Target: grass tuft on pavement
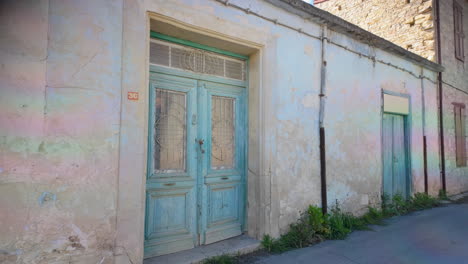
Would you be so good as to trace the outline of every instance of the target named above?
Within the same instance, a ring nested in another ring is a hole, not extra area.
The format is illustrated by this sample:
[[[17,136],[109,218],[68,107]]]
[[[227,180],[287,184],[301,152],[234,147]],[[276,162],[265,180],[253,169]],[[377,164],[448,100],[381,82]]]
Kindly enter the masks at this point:
[[[439,199],[432,197],[425,193],[417,193],[412,197],[405,199],[399,194],[394,195],[390,200],[388,196],[382,197],[382,205],[380,209],[369,207],[367,212],[363,216],[357,217],[349,213],[342,212],[337,203],[328,213],[324,215],[319,207],[310,205],[306,211],[301,216],[296,223],[291,224],[288,232],[276,239],[268,235],[264,236],[261,242],[262,246],[269,252],[274,253],[278,253],[315,244],[327,239],[338,240],[345,239],[353,230],[371,230],[368,225],[383,225],[385,219],[394,216],[403,215],[414,211],[428,209],[439,205]]]

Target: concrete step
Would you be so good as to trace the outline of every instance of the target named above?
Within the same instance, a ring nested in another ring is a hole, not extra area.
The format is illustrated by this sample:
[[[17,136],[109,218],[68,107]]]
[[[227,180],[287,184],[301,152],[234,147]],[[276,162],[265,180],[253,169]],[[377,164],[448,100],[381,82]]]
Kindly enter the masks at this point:
[[[241,255],[253,252],[260,248],[260,241],[247,236],[248,235],[242,235],[236,237],[221,241],[211,244],[197,247],[192,249],[146,259],[144,260],[143,264],[187,264],[200,263],[209,258],[225,254],[232,255]]]

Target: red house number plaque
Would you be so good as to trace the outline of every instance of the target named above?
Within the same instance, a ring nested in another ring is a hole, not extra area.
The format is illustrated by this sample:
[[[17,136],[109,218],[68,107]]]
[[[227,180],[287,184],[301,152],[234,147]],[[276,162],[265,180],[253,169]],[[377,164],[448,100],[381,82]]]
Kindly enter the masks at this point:
[[[128,92],[127,98],[129,99],[127,100],[132,100],[137,101],[139,99],[139,95],[138,92]]]

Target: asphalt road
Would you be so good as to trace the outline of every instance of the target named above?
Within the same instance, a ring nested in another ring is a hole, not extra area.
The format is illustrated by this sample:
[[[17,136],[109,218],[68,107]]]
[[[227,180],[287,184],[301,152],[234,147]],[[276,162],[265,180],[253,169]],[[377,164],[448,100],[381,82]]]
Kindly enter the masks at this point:
[[[280,255],[270,255],[257,258],[254,263],[261,264],[311,263],[324,264],[363,264],[367,263],[384,264],[390,263],[395,264],[403,263],[414,264],[429,264],[433,263],[448,264],[459,264],[468,263],[468,203],[459,203],[417,212],[404,216],[394,217],[386,221],[388,225],[382,226],[372,226],[373,231],[355,231],[346,240],[328,241],[310,247],[287,252]]]

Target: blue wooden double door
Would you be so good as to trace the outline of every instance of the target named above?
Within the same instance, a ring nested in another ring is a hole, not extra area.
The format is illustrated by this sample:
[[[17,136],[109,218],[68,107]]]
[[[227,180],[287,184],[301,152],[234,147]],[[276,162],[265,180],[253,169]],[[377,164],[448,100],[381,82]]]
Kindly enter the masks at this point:
[[[383,168],[383,192],[390,198],[397,194],[401,195],[404,198],[408,198],[410,190],[409,186],[408,159],[408,146],[406,134],[405,115],[389,114],[385,113],[383,116]]]
[[[149,157],[146,190],[145,257],[161,255],[215,242],[242,234],[244,214],[244,187],[246,136],[245,103],[246,89],[235,85],[204,80],[193,74],[189,78],[167,72],[152,72],[150,77]]]

